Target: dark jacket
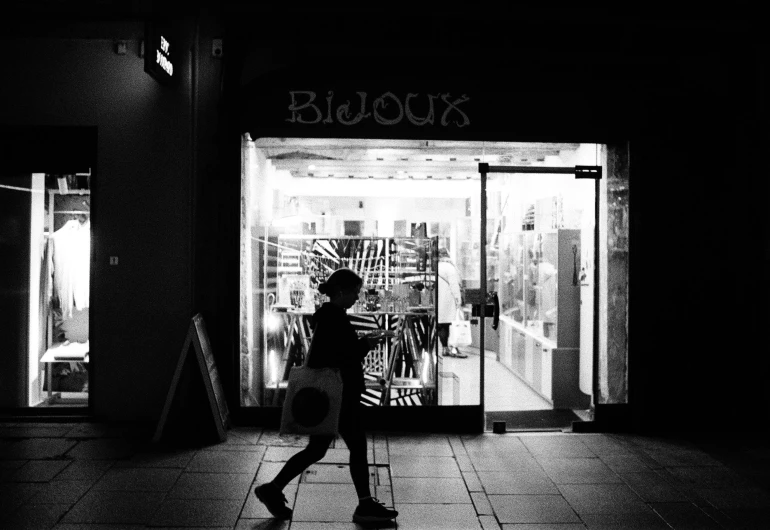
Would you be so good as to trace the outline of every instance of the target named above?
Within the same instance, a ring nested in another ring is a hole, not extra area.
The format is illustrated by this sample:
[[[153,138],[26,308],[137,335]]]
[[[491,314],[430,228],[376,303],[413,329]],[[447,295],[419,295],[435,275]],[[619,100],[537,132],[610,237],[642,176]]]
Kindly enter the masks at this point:
[[[307,363],[309,367],[315,368],[326,367],[339,368],[343,383],[343,401],[348,399],[358,401],[365,388],[362,362],[370,349],[366,339],[358,337],[344,309],[327,302],[318,309],[313,316],[311,325],[313,330],[311,352]]]

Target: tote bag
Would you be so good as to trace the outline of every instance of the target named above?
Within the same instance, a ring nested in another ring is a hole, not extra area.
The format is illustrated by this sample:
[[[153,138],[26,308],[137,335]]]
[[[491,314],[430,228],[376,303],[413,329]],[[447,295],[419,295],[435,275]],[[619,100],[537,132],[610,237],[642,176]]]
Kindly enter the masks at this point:
[[[450,323],[450,327],[448,341],[448,345],[453,347],[464,346],[472,345],[472,338],[470,326],[470,321],[464,320],[462,311],[458,311],[457,314],[456,319]]]
[[[283,406],[279,434],[337,435],[342,397],[342,379],[338,368],[311,368],[307,366],[308,353],[302,366],[296,366],[291,368],[288,380],[286,395]],[[312,342],[310,349],[312,353]]]

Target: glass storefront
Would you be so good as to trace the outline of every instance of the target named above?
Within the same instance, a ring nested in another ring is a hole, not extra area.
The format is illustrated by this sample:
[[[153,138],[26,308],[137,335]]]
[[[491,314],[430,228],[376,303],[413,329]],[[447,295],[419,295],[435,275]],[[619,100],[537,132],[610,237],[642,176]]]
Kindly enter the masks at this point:
[[[242,154],[240,352],[240,404],[245,407],[280,407],[290,367],[301,364],[311,341],[310,317],[325,299],[316,286],[338,267],[349,267],[365,280],[359,301],[348,313],[360,334],[384,329],[389,337],[364,360],[367,388],[363,403],[372,406],[425,406],[482,405],[489,410],[518,410],[589,407],[592,390],[595,192],[593,180],[576,180],[574,175],[516,172],[515,168],[565,168],[580,165],[598,165],[600,147],[594,144],[266,138],[254,140],[244,136]],[[512,167],[512,172],[480,176],[479,163]],[[481,303],[497,304],[496,314],[478,318]],[[459,327],[470,328],[470,337],[457,341]],[[486,237],[482,242],[482,216],[486,219]]]

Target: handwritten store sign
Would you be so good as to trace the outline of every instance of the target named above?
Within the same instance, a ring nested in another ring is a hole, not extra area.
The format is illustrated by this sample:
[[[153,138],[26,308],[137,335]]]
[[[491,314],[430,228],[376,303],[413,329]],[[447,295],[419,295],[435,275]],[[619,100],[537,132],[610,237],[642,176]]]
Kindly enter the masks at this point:
[[[174,66],[174,61],[172,58],[172,43],[176,41],[171,37],[169,29],[166,25],[154,24],[148,24],[146,35],[145,66],[145,71],[153,77],[160,83],[165,84],[171,84],[176,80]]]
[[[385,92],[372,98],[367,92],[358,91],[353,99],[335,98],[335,91],[328,91],[324,101],[318,99],[315,91],[290,91],[287,122],[302,124],[337,124],[352,126],[368,121],[387,126],[409,123],[415,126],[438,125],[442,127],[453,127],[462,128],[470,125],[470,118],[461,107],[471,99],[465,95],[455,96],[450,93],[409,93],[400,96],[391,92]]]

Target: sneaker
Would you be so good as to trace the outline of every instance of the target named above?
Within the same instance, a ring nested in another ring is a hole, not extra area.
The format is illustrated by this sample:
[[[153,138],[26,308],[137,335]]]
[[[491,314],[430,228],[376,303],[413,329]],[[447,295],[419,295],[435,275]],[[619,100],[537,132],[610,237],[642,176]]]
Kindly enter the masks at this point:
[[[377,499],[373,497],[361,502],[356,509],[353,515],[353,522],[364,525],[368,524],[384,522],[394,519],[398,516],[398,511],[387,508]]]
[[[459,358],[468,358],[468,355],[459,351],[457,348],[453,348],[451,354],[453,356]]]
[[[292,515],[292,511],[287,505],[287,500],[284,494],[271,483],[266,483],[255,488],[254,492],[256,496],[267,508],[270,513],[277,519],[289,519]]]

